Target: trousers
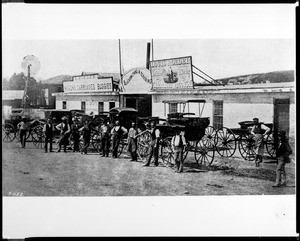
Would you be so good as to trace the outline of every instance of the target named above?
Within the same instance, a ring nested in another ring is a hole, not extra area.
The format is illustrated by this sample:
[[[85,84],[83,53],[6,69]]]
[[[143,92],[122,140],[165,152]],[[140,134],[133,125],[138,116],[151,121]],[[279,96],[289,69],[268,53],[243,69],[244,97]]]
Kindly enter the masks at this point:
[[[278,185],[280,184],[284,184],[286,183],[286,179],[285,164],[284,158],[285,157],[282,156],[278,157],[278,162],[276,170],[276,183],[274,184]]]

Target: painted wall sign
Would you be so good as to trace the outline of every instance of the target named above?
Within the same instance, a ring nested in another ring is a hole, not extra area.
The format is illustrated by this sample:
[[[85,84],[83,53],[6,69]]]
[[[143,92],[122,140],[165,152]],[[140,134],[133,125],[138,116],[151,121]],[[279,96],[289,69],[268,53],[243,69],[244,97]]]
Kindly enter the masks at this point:
[[[147,92],[151,90],[152,86],[151,75],[149,70],[145,68],[135,68],[130,70],[123,76],[123,80],[122,91],[125,92],[137,92],[135,93]]]
[[[97,79],[99,78],[95,78],[93,79],[89,79],[72,81],[68,82],[63,82],[64,91],[65,93],[84,92],[103,92],[112,91],[113,86],[112,81],[113,81],[112,78],[105,78]]]
[[[153,89],[182,89],[193,88],[192,62],[192,56],[187,56],[189,57],[184,57],[161,60],[150,61],[150,69],[152,80],[152,85]]]
[[[124,75],[123,79],[124,85],[127,85],[135,75],[140,75],[142,79],[146,82],[150,84],[152,83],[150,73],[148,69],[144,68],[136,68],[134,69],[129,71]]]

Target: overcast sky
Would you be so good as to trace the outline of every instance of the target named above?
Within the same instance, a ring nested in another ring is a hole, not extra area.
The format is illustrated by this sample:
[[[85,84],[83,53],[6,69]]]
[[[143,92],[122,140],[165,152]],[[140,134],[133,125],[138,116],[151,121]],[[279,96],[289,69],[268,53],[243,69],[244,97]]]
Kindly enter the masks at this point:
[[[214,78],[223,78],[238,75],[284,70],[291,70],[295,68],[295,49],[293,21],[289,14],[293,8],[280,8],[273,6],[265,9],[259,6],[255,9],[242,7],[222,8],[197,9],[203,11],[201,15],[191,7],[180,11],[181,16],[178,20],[178,7],[170,11],[175,14],[168,15],[163,6],[155,11],[147,10],[141,7],[131,7],[125,6],[111,9],[111,14],[102,6],[84,8],[77,6],[60,7],[41,5],[13,5],[3,7],[3,38],[2,53],[3,77],[10,77],[14,72],[18,73],[22,71],[21,64],[23,57],[27,55],[34,55],[41,61],[41,68],[36,77],[41,80],[63,74],[76,75],[83,71],[92,72],[119,72],[119,55],[118,38],[121,38],[122,62],[125,72],[131,68],[138,67],[146,67],[146,45],[153,37],[154,47],[154,59],[161,59],[185,56],[192,56],[193,64]],[[202,21],[211,16],[211,21],[204,25]],[[121,19],[112,21],[116,17]],[[128,24],[122,25],[125,20]],[[206,12],[210,9],[210,15]]]

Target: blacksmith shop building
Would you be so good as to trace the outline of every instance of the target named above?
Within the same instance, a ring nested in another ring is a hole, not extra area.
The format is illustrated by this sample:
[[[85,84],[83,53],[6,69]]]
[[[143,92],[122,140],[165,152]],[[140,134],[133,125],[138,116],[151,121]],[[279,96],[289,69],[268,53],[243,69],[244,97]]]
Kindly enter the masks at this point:
[[[150,65],[150,71],[145,68],[135,68],[128,71],[123,77],[121,82],[117,85],[119,81],[112,77],[103,77],[98,73],[73,76],[72,81],[64,82],[64,93],[56,93],[56,109],[79,109],[84,110],[86,114],[93,112],[97,114],[115,107],[131,107],[137,109],[140,117],[155,116],[166,118],[169,113],[183,111],[184,102],[191,99],[200,99],[206,101],[202,114],[198,103],[189,103],[184,111],[193,113],[197,116],[210,117],[210,125],[216,128],[222,127],[239,128],[238,122],[251,120],[255,117],[259,118],[261,122],[274,124],[278,129],[287,131],[291,137],[295,135],[295,90],[294,71],[289,71],[289,77],[282,75],[279,79],[274,75],[261,74],[232,78],[225,81],[225,85],[201,84],[197,85],[194,81],[194,74],[191,63],[191,56],[173,59],[152,61]],[[268,77],[262,80],[261,76]]]

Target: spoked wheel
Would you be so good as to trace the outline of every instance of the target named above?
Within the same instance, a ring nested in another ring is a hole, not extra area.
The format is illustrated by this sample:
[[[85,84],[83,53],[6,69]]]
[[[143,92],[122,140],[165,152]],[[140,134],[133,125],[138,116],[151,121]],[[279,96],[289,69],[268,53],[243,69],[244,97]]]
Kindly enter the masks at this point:
[[[268,135],[264,141],[265,141],[266,149],[268,153],[271,157],[276,157],[276,150],[280,145],[281,141],[280,139],[280,135],[278,135],[277,148],[275,148],[275,142],[274,138],[273,133],[272,133],[268,134]]]
[[[151,143],[151,134],[147,131],[137,137],[137,152],[141,159],[147,156]]]
[[[232,157],[236,150],[236,139],[234,133],[229,129],[225,127],[218,129],[215,136],[215,142],[216,150],[220,156],[225,157]]]
[[[43,148],[44,146],[44,142],[43,127],[41,126],[37,126],[33,128],[31,132],[32,140],[34,146],[38,148]]]
[[[239,140],[239,151],[241,155],[244,159],[248,161],[252,161],[255,160],[255,155],[256,157],[255,150],[255,141],[253,136],[251,135],[242,135]]]
[[[202,140],[201,140],[196,143],[194,152],[195,154],[195,159],[198,164],[202,166],[210,166],[214,159],[215,152],[215,148],[211,147],[211,148],[206,147]]]
[[[174,157],[174,153],[171,146],[171,141],[172,137],[168,137],[164,139],[163,138],[161,145],[161,158],[164,164],[171,167],[174,166],[175,162]]]
[[[15,138],[16,132],[15,134],[15,129],[12,124],[6,124],[3,126],[2,133],[2,140],[5,142],[10,142],[14,140]]]
[[[93,148],[97,150],[99,153],[102,152],[102,144],[101,135],[97,133],[93,135],[91,139],[92,144]]]
[[[215,139],[216,134],[216,130],[211,126],[208,126],[205,130],[205,135],[203,136],[201,140],[202,140],[204,145],[209,148],[214,148],[216,143],[215,144],[216,138]]]

